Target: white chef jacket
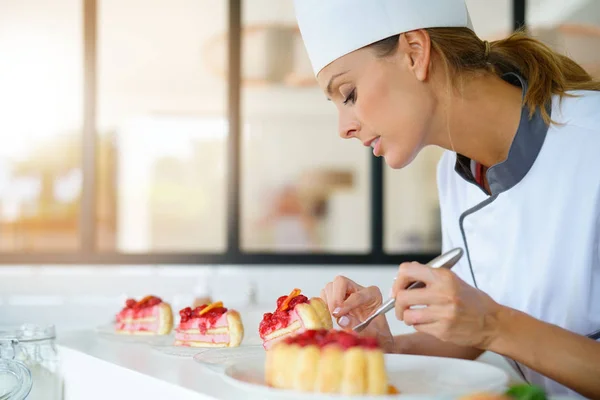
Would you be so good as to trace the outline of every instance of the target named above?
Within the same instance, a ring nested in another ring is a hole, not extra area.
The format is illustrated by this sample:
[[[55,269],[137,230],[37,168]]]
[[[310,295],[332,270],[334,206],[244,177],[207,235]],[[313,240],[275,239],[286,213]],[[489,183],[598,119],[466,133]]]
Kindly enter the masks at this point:
[[[464,248],[466,256],[452,269],[461,279],[487,293],[497,302],[578,334],[589,336],[600,329],[600,91],[571,92],[579,97],[554,98],[548,109],[555,124],[545,125],[539,112],[529,119],[528,108],[523,108],[519,127],[506,160],[489,168],[486,173],[491,195],[480,188],[473,177],[472,160],[450,151],[445,152],[438,165],[438,183],[444,251],[457,247]],[[528,382],[544,387],[550,394],[576,396],[576,393],[522,365],[509,360]],[[528,83],[517,74],[505,74],[504,79],[522,87],[524,94]]]

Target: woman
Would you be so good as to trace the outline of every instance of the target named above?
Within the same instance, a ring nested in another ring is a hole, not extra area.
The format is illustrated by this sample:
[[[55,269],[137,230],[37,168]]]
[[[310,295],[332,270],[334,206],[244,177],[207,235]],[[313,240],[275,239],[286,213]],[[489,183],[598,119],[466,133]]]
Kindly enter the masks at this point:
[[[319,85],[338,109],[340,136],[359,140],[394,169],[408,165],[424,146],[435,145],[447,149],[437,168],[444,251],[461,246],[467,254],[450,272],[412,263],[401,264],[391,294],[396,299],[394,316],[415,328],[416,334],[393,336],[383,316],[364,332],[378,335],[388,352],[474,359],[489,349],[514,361],[524,378],[554,394],[575,394],[600,399],[600,344],[591,338],[600,328],[600,99],[600,86],[578,64],[521,33],[488,44],[474,35],[464,0],[296,0],[296,16]],[[350,329],[383,302],[379,288],[364,287],[344,277],[336,277],[321,293],[340,326]],[[426,282],[424,289],[403,290],[410,282]]]

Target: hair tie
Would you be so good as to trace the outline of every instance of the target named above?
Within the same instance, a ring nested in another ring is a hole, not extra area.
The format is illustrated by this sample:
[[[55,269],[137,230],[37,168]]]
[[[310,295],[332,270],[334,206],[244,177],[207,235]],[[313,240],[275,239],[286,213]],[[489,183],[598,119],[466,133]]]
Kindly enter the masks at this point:
[[[484,43],[485,49],[484,56],[484,60],[487,61],[489,57],[491,49],[491,47],[490,43],[486,40],[482,43]]]

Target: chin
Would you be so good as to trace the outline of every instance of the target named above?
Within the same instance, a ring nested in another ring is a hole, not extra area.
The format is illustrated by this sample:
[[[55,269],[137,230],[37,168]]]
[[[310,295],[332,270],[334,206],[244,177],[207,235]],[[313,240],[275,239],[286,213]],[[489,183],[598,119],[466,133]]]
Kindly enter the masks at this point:
[[[400,169],[404,168],[413,162],[416,157],[420,151],[421,148],[419,148],[414,151],[410,153],[399,152],[387,152],[383,154],[384,159],[386,163],[390,168],[395,169]]]
[[[404,168],[410,164],[413,161],[414,157],[410,158],[404,157],[405,158],[395,157],[390,157],[383,155],[384,159],[386,163],[390,168],[395,169],[400,169]]]

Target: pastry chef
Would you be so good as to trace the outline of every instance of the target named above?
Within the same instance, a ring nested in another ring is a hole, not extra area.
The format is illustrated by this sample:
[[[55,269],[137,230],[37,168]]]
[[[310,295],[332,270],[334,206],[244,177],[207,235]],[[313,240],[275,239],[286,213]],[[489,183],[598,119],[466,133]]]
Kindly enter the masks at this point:
[[[445,149],[437,170],[444,250],[461,247],[466,254],[452,271],[432,269],[417,263],[404,263],[399,267],[391,295],[395,297],[395,317],[416,329],[414,334],[393,336],[384,316],[369,326],[369,332],[378,336],[389,352],[475,359],[487,350],[506,356],[526,381],[544,387],[549,393],[600,398],[600,322],[600,82],[594,81],[582,67],[521,32],[491,43],[479,38],[473,31],[465,0],[295,0],[297,22],[320,87],[339,112],[339,136],[367,145],[392,168],[399,169],[409,165],[423,147],[434,145]],[[326,285],[321,294],[341,327],[349,328],[365,318],[382,302],[381,291],[374,287],[364,287],[341,275]],[[408,291],[403,288],[413,281],[423,281],[427,287]]]

